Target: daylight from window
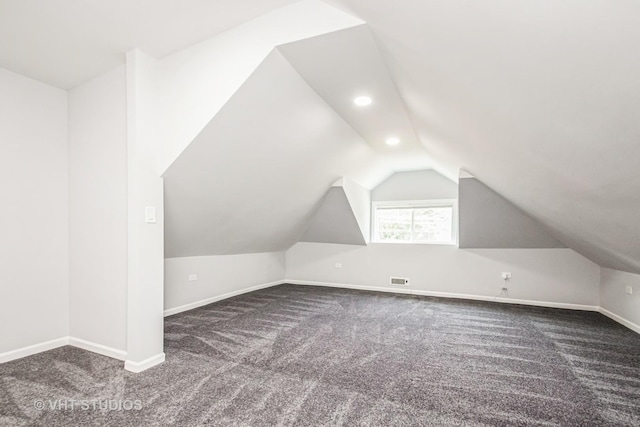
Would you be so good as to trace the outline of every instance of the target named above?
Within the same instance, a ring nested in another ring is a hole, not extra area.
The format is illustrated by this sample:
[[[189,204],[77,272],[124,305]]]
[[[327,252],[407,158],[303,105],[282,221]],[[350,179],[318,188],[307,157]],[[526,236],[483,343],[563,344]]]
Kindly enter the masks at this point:
[[[376,206],[374,210],[375,222],[374,241],[378,242],[395,243],[454,243],[454,206],[450,204],[434,206]]]

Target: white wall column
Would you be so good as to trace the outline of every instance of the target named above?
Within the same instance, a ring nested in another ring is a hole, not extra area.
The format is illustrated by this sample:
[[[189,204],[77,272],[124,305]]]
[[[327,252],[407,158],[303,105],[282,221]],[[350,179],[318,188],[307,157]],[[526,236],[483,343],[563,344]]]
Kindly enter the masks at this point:
[[[164,259],[163,226],[163,183],[158,168],[158,149],[154,136],[155,96],[154,60],[139,51],[135,50],[128,53],[126,58],[127,76],[127,143],[128,165],[128,246],[127,357],[125,369],[135,372],[139,372],[164,361],[163,344],[163,265]],[[155,210],[155,219],[150,221],[148,210]]]

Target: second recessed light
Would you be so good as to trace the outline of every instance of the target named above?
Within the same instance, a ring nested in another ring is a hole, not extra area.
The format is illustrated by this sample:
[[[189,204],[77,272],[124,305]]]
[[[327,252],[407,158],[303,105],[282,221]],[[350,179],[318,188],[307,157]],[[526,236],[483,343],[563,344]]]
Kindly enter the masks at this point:
[[[385,140],[386,144],[390,146],[395,146],[399,144],[400,143],[400,139],[396,137],[391,137]]]
[[[367,106],[371,104],[372,102],[372,98],[368,96],[359,96],[354,99],[354,103],[358,106]]]

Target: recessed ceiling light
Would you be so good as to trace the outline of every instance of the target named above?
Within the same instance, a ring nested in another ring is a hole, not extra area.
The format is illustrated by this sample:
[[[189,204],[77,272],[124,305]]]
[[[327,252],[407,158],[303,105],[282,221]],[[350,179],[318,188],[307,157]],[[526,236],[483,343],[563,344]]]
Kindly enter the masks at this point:
[[[367,106],[371,104],[372,102],[372,98],[368,96],[359,96],[354,99],[354,103],[358,106]]]
[[[387,145],[391,146],[395,146],[399,144],[400,143],[400,139],[396,137],[390,137],[385,141]]]

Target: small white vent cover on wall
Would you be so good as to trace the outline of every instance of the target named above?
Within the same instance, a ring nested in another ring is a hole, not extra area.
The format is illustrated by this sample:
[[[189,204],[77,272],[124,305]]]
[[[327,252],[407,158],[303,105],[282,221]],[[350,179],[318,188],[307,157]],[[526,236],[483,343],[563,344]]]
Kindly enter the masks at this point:
[[[401,286],[409,285],[409,279],[407,278],[394,277],[390,277],[390,284],[393,285],[403,285]]]

